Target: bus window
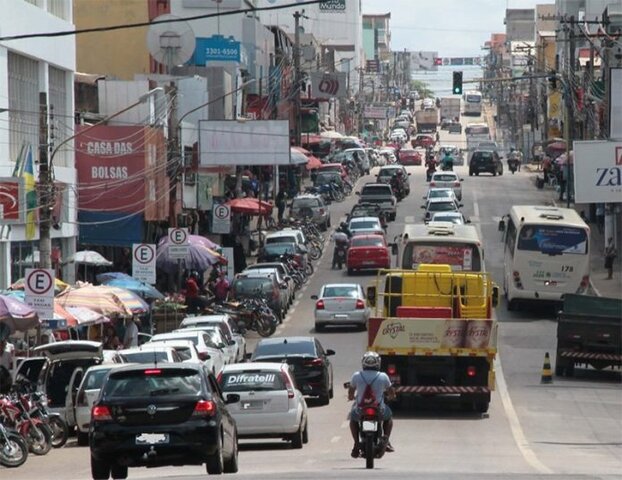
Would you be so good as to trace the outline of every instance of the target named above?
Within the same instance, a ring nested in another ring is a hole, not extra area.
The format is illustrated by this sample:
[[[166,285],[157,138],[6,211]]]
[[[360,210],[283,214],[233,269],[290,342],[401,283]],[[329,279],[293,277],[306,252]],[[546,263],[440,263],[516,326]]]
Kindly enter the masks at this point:
[[[507,227],[506,232],[506,246],[509,251],[510,255],[514,256],[514,251],[516,243],[516,237],[517,231],[514,223],[511,218],[509,218]]]
[[[572,227],[561,227],[542,225],[526,225],[521,230],[518,239],[517,250],[535,251],[539,251],[543,253],[552,255],[567,254],[587,254],[587,234],[585,229]]]

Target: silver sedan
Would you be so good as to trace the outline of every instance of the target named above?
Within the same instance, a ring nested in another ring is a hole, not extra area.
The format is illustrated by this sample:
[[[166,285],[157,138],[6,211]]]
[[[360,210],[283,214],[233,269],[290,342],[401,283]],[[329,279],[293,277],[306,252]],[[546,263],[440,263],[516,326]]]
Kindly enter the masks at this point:
[[[370,310],[367,304],[363,289],[360,284],[350,283],[337,283],[324,285],[320,290],[320,294],[311,296],[316,302],[314,310],[315,324],[315,331],[321,331],[326,325],[355,325],[364,330],[370,315]]]

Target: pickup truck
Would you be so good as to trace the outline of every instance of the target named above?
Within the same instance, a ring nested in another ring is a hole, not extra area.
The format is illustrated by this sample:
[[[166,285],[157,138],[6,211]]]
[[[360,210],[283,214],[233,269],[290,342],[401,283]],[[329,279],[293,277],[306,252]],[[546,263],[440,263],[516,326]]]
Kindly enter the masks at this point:
[[[622,300],[615,298],[611,298],[572,294],[565,294],[562,310],[558,314],[557,337],[557,346],[555,372],[558,376],[573,376],[575,365],[579,364],[590,365],[594,368],[599,369],[622,366]]]
[[[371,203],[378,204],[381,208],[381,209],[389,220],[395,220],[397,208],[397,200],[390,185],[382,183],[366,183],[360,191],[355,193],[359,196],[359,203]]]

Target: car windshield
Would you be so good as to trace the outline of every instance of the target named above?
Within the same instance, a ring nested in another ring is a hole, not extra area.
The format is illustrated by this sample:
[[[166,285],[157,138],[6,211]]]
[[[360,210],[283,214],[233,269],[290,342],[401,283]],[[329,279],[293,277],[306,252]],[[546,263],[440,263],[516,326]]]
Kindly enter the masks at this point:
[[[84,390],[93,390],[100,389],[106,376],[111,369],[100,369],[87,372],[86,377],[83,384],[84,386]]]
[[[341,297],[358,298],[358,292],[356,287],[352,286],[328,286],[330,287],[325,287],[322,296],[323,298],[330,297]]]
[[[295,198],[292,203],[292,209],[309,208],[318,207],[319,205],[319,200],[316,198]]]
[[[493,158],[492,152],[476,152],[478,153],[474,154],[474,159],[480,159],[489,160]]]
[[[239,372],[223,372],[219,379],[220,384],[224,392],[270,391],[285,390],[285,385],[282,377],[279,372],[253,369],[249,369]]]
[[[201,391],[201,379],[198,372],[191,370],[161,369],[153,368],[114,373],[110,375],[104,387],[103,396],[108,398],[123,397],[158,397],[170,395],[198,395]]]
[[[383,185],[378,185],[376,186],[365,186],[362,191],[361,193],[363,196],[368,195],[388,195],[390,194],[390,190],[387,186]]]
[[[333,172],[329,171],[327,172],[321,172],[317,174],[314,181],[314,185],[318,185],[327,183],[332,182],[336,182],[341,183],[341,177],[339,172]]]
[[[356,237],[352,238],[351,243],[351,247],[382,247],[384,246],[382,238],[374,236],[375,237]]]
[[[369,229],[373,229],[378,227],[378,223],[373,221],[353,221],[350,225],[350,229],[352,230]]]
[[[441,211],[454,211],[456,210],[456,206],[454,202],[432,202],[434,203],[430,203],[428,207],[428,211],[432,212]]]
[[[441,189],[433,189],[429,191],[428,196],[430,198],[437,198],[448,197],[452,196],[452,192],[451,190]]]
[[[291,243],[277,243],[273,244],[266,244],[263,248],[264,253],[267,255],[281,255],[287,253],[295,253],[296,249],[295,248],[295,244]]]
[[[124,361],[128,363],[138,363],[145,364],[143,363],[165,362],[169,361],[168,355],[166,351],[152,350],[141,351],[124,353],[120,354]]]
[[[279,236],[270,237],[266,238],[266,244],[288,243],[296,243],[296,236],[284,236],[279,235]]]
[[[454,175],[444,174],[440,174],[438,175],[434,175],[432,181],[445,182],[451,182],[456,181],[456,177]]]
[[[236,279],[233,283],[232,290],[236,295],[253,294],[264,294],[271,293],[273,289],[273,283],[271,279],[265,278],[257,278],[248,277]]]
[[[198,344],[198,337],[196,333],[190,333],[186,336],[172,335],[162,334],[153,336],[150,343],[163,342],[169,340],[187,340],[192,341],[195,346]]]
[[[298,355],[315,356],[315,350],[313,342],[309,341],[304,341],[285,339],[284,341],[276,342],[260,342],[255,349],[253,356],[255,358],[294,355]]]

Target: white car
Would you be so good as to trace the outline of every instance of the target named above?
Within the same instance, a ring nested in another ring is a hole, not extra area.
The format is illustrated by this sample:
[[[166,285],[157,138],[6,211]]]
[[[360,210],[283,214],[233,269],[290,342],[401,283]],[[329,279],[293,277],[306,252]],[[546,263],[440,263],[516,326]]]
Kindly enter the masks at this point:
[[[438,212],[433,214],[428,224],[435,222],[448,222],[454,224],[460,225],[470,223],[470,220],[461,212]]]
[[[353,283],[336,283],[322,286],[319,295],[314,295],[310,297],[316,301],[314,310],[315,326],[316,331],[320,331],[327,325],[356,325],[365,330],[370,314],[370,310],[366,302],[365,294],[361,285]]]
[[[180,329],[187,328],[193,328],[200,327],[204,325],[219,325],[226,336],[231,338],[236,343],[237,347],[236,359],[233,363],[239,363],[245,361],[247,352],[246,337],[239,331],[237,323],[229,314],[215,314],[213,315],[207,315],[184,318],[180,324]]]
[[[219,379],[223,394],[238,394],[241,401],[226,406],[236,422],[239,438],[252,437],[281,438],[290,442],[293,448],[300,448],[308,442],[308,417],[307,406],[302,394],[296,387],[293,376],[287,363],[252,362],[225,366]]]
[[[175,340],[163,340],[155,342],[150,342],[149,345],[154,346],[160,346],[169,347],[175,350],[182,362],[195,363],[202,363],[195,345],[191,340],[173,339]]]
[[[384,230],[382,226],[378,217],[356,217],[349,221],[348,227],[352,235],[352,236],[359,235],[379,234],[384,236]]]
[[[207,332],[194,329],[186,329],[167,333],[157,334],[152,337],[152,342],[157,342],[167,340],[180,340],[178,339],[190,340],[194,343],[200,358],[204,363],[206,367],[216,375],[221,371],[225,363],[225,355],[222,349],[215,345],[211,337]]]
[[[161,344],[163,343],[154,344],[149,342],[141,346],[125,349],[119,351],[120,356],[128,363],[135,363],[142,364],[149,363],[168,362],[173,363],[183,361],[174,348]]]
[[[436,171],[432,176],[429,185],[430,188],[434,187],[441,188],[452,188],[458,200],[462,200],[462,183],[463,179],[458,176],[456,172],[450,171]]]
[[[209,325],[203,325],[174,330],[172,333],[187,332],[187,333],[198,332],[202,332],[208,335],[207,345],[210,347],[215,348],[222,352],[224,364],[229,364],[236,363],[237,353],[237,346],[233,340],[226,337],[220,325],[214,324]]]
[[[431,198],[449,198],[457,200],[454,192],[452,188],[440,188],[432,187],[428,189],[426,194],[423,198],[426,204]]]
[[[91,417],[91,409],[98,396],[104,380],[109,371],[116,368],[127,365],[127,363],[121,363],[119,364],[105,364],[93,366],[87,369],[77,390],[75,397],[75,404],[68,404],[66,408],[73,408],[76,422],[78,445],[84,446],[88,444],[88,434]],[[73,396],[69,402],[73,402]]]

